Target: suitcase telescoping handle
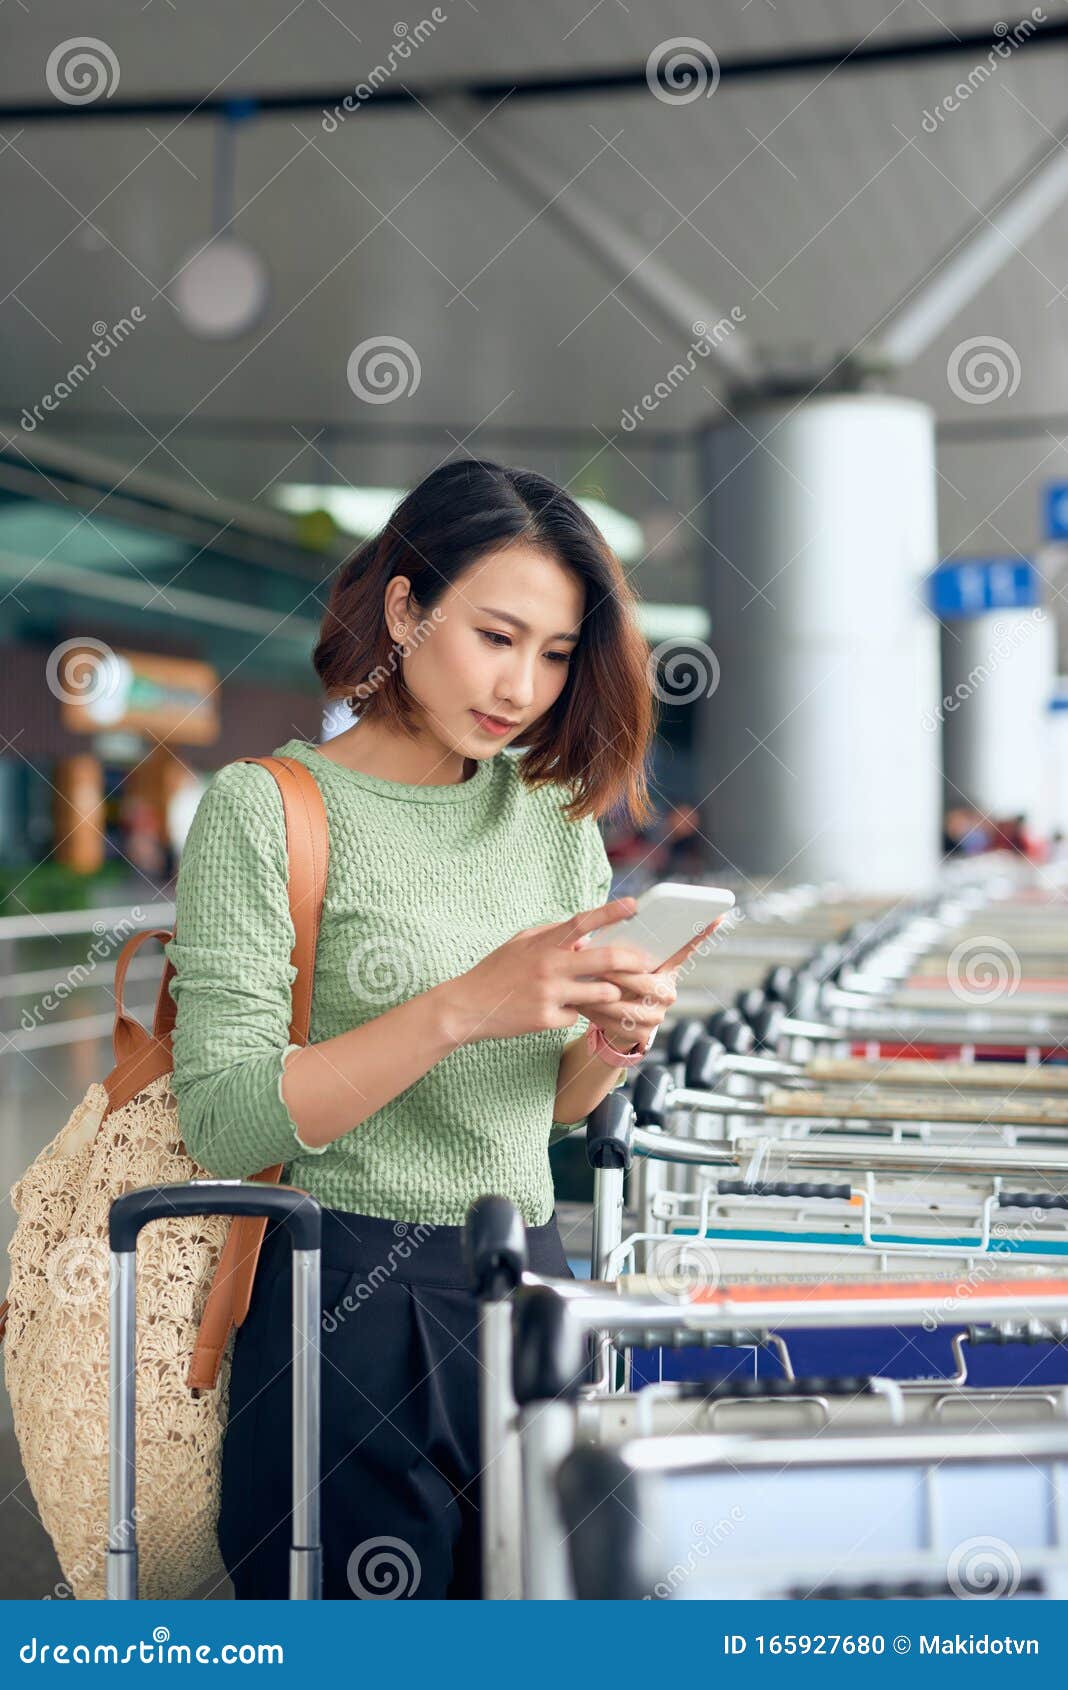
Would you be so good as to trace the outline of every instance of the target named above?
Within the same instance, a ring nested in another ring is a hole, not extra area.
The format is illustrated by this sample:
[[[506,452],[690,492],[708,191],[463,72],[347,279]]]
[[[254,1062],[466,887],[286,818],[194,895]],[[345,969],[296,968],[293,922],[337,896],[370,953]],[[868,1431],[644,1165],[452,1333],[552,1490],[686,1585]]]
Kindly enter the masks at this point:
[[[106,1563],[106,1596],[111,1599],[136,1599],[138,1583],[135,1519],[135,1376],[136,1242],[141,1228],[155,1219],[219,1214],[277,1219],[289,1232],[293,1253],[293,1512],[290,1563],[290,1598],[321,1598],[322,1577],[319,1504],[320,1429],[320,1309],[321,1207],[313,1196],[296,1188],[235,1180],[208,1179],[146,1187],[121,1196],[110,1206],[109,1229],[111,1255],[109,1536]]]

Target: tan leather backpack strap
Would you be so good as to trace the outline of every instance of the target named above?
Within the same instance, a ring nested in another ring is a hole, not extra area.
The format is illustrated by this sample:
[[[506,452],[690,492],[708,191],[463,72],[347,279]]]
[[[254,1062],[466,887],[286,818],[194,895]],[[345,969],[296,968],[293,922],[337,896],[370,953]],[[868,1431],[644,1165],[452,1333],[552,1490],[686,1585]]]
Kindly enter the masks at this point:
[[[325,890],[328,855],[328,830],[324,805],[318,784],[304,765],[293,759],[264,758],[280,785],[286,810],[287,844],[289,859],[289,902],[295,937],[291,960],[298,971],[292,987],[291,1043],[306,1044],[308,1037],[314,976],[314,963]],[[233,1272],[233,1321],[238,1327],[244,1322],[250,1303],[253,1283],[267,1223],[265,1218],[240,1218],[230,1228],[240,1236],[239,1253]],[[280,1181],[283,1163],[257,1176],[274,1184]]]
[[[296,939],[290,958],[298,973],[293,985],[290,1043],[305,1044],[308,1038],[314,980],[314,965],[326,885],[329,849],[328,824],[321,791],[313,775],[303,764],[292,758],[242,759],[261,762],[270,768],[282,791],[286,815],[287,848],[289,859],[289,905]]]
[[[309,770],[295,759],[267,757],[240,759],[264,764],[274,776],[282,795],[286,826],[289,903],[295,938],[290,960],[298,971],[292,989],[291,1043],[306,1044],[309,1032],[315,955],[326,884],[329,842],[327,818],[320,788]],[[201,1323],[187,1379],[191,1389],[214,1389],[230,1328],[242,1324],[249,1308],[253,1282],[267,1223],[265,1218],[239,1217],[231,1223]],[[284,1163],[254,1176],[263,1183],[279,1183]]]
[[[154,1038],[161,1039],[170,1039],[176,1020],[177,1006],[169,990],[170,983],[176,972],[171,961],[167,958],[164,972],[161,979],[154,1011],[153,1028]],[[176,936],[176,927],[171,936]]]
[[[231,1329],[243,1323],[267,1222],[241,1217],[231,1222],[201,1321],[187,1377],[187,1385],[193,1389],[215,1389],[222,1357]],[[283,1163],[253,1176],[260,1183],[279,1183]]]
[[[129,1056],[117,1063],[102,1082],[109,1099],[102,1118],[119,1109],[142,1092],[156,1079],[172,1071],[173,1061],[170,1040],[160,1041],[144,1033],[142,1045]]]
[[[114,995],[116,1010],[113,1028],[113,1046],[116,1064],[120,1064],[141,1052],[153,1037],[140,1024],[125,1012],[123,997],[126,974],[134,954],[147,940],[155,938],[165,944],[173,935],[165,929],[143,930],[131,936],[123,946],[116,963],[114,978]]]

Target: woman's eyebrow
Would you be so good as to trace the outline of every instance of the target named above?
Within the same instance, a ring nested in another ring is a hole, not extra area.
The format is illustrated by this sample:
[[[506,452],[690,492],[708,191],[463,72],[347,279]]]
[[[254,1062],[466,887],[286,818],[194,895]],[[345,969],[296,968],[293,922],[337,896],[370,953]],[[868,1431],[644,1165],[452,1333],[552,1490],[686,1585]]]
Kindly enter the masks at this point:
[[[475,608],[511,624],[520,631],[530,633],[530,625],[515,615],[503,610],[485,606],[476,606]],[[561,632],[548,637],[552,639],[568,641],[573,643],[577,642],[580,636],[572,633]]]

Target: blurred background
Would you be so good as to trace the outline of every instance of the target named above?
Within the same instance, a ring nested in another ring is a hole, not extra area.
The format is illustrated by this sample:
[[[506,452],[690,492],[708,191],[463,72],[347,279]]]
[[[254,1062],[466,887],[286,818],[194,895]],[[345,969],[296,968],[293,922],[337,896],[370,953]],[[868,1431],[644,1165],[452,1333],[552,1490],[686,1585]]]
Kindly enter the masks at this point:
[[[1068,152],[1062,140],[1068,24],[1052,5],[997,18],[982,0],[729,0],[714,7],[618,0],[452,1],[399,13],[396,1],[249,0],[30,5],[10,0],[0,74],[0,854],[0,1167],[5,1191],[111,1063],[114,959],[133,930],[169,925],[183,839],[211,771],[297,735],[320,741],[348,723],[324,710],[309,660],[332,571],[418,479],[464,454],[537,469],[569,489],[598,519],[638,594],[662,723],[650,773],[657,818],[642,831],[603,819],[618,891],[663,878],[723,881],[744,895],[803,884],[900,899],[936,884],[946,858],[1000,851],[1055,863],[1068,825],[1068,687],[1064,638],[1068,548]],[[3,1519],[27,1519],[5,1593],[40,1595],[54,1576],[7,1433]],[[149,945],[129,968],[128,1007],[150,1014],[162,963]]]

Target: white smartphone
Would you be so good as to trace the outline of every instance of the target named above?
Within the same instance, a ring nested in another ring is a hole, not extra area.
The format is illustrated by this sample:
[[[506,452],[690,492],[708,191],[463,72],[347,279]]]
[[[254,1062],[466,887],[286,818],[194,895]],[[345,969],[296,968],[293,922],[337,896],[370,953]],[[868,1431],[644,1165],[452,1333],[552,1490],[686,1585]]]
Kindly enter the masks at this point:
[[[609,944],[631,944],[653,956],[657,968],[736,903],[735,896],[729,889],[662,881],[640,894],[634,915],[588,935],[581,954],[587,955]]]

